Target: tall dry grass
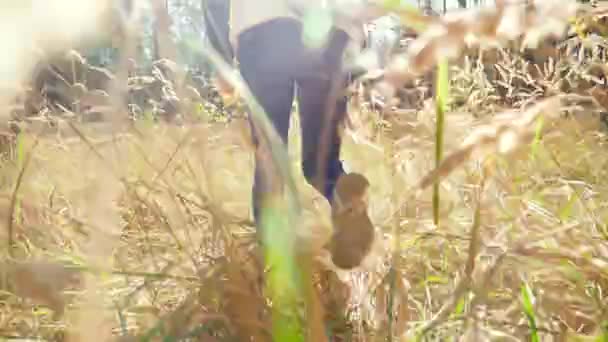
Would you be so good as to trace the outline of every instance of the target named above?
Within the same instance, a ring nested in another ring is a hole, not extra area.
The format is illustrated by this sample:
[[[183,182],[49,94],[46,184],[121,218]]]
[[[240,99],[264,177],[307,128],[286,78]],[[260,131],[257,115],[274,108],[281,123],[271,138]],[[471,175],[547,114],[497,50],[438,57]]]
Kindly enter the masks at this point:
[[[598,56],[584,56],[575,65],[566,53],[545,65],[548,77],[533,76],[512,51],[505,50],[497,78],[490,79],[481,60],[452,65],[449,97],[444,89],[422,107],[408,113],[385,110],[382,130],[375,112],[353,105],[352,114],[361,123],[345,134],[344,158],[350,168],[370,178],[370,212],[379,237],[373,252],[362,268],[349,273],[333,268],[322,248],[330,233],[328,204],[305,183],[299,167],[299,136],[292,130],[289,151],[273,144],[273,162],[281,165],[277,176],[291,177],[291,207],[275,206],[273,225],[286,221],[295,228],[274,240],[305,247],[299,255],[279,254],[279,278],[268,288],[262,275],[265,255],[254,247],[249,203],[253,161],[246,123],[240,119],[229,124],[206,122],[182,126],[144,121],[126,125],[118,100],[107,123],[81,125],[66,121],[55,126],[55,134],[40,134],[36,127],[26,127],[17,140],[12,157],[0,165],[3,188],[0,198],[0,235],[6,243],[2,261],[0,337],[79,341],[197,340],[201,341],[248,340],[265,341],[284,334],[295,340],[393,340],[511,340],[566,341],[607,339],[606,294],[608,271],[605,180],[605,136],[594,113],[602,110],[602,86],[581,87],[580,91],[552,86],[553,82],[577,84],[589,76],[588,65],[603,62]],[[401,16],[429,25],[406,55],[399,55],[383,77],[383,89],[397,88],[433,67],[440,57],[458,57],[471,33],[495,40],[505,33],[543,34],[546,28],[561,27],[565,7],[542,2],[535,10],[523,11],[516,5],[499,2],[496,9],[430,21],[408,10]],[[20,59],[26,52],[17,44],[5,58],[11,78],[7,78],[6,104],[19,89],[17,80],[25,79],[32,61]],[[30,42],[35,37],[53,38],[59,34],[42,26],[11,40]],[[87,9],[75,21],[70,17],[54,18],[69,23],[93,23],[101,12]],[[230,78],[249,105],[255,105],[237,76]],[[555,76],[555,70],[569,63],[576,66],[574,74]],[[438,139],[437,109],[444,110],[443,137]],[[287,292],[279,291],[290,279],[296,285]],[[208,57],[230,72],[211,51]],[[16,23],[18,10],[5,12]],[[254,116],[262,121],[263,113],[255,110]],[[76,25],[65,32],[82,32]],[[116,92],[125,76],[118,77]],[[446,67],[438,75],[445,80]],[[272,144],[273,132],[265,132]]]

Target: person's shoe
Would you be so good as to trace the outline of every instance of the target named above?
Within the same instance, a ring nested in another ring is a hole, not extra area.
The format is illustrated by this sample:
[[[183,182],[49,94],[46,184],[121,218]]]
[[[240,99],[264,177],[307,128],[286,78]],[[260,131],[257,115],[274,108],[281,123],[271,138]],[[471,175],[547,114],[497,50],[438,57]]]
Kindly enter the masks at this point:
[[[343,175],[339,178],[335,187],[332,204],[332,219],[334,231],[328,247],[333,263],[338,267],[342,269],[352,269],[360,265],[371,250],[375,237],[373,225],[367,213],[368,206],[367,195],[367,191],[369,187],[369,182],[363,175],[356,173],[349,173]]]

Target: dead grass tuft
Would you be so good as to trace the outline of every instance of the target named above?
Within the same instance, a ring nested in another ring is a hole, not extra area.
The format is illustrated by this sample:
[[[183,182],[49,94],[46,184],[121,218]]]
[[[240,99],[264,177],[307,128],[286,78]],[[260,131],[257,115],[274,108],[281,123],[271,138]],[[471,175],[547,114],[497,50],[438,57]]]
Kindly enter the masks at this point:
[[[429,92],[415,79],[433,68],[439,58],[466,56],[452,63],[450,111],[446,113],[445,157],[437,168],[433,158],[436,125],[433,100],[413,93],[412,108],[398,108],[377,113],[364,97],[351,102],[355,120],[345,135],[344,157],[350,169],[368,177],[369,212],[377,232],[372,254],[362,267],[347,273],[334,268],[324,248],[331,234],[328,204],[305,183],[299,165],[299,136],[290,135],[290,169],[296,178],[303,211],[296,233],[298,264],[311,274],[305,283],[308,307],[297,297],[300,316],[289,318],[303,322],[310,340],[323,341],[328,331],[334,340],[367,341],[386,338],[403,340],[423,334],[429,340],[461,339],[466,340],[579,340],[606,337],[608,277],[606,139],[598,115],[607,110],[604,39],[568,38],[549,51],[521,49],[521,45],[564,31],[565,19],[576,11],[570,2],[535,1],[528,7],[500,0],[497,7],[460,13],[435,19],[417,18],[429,28],[384,72],[384,80],[398,91],[405,81],[410,92]],[[95,70],[119,87],[103,90],[87,78],[53,79],[72,107],[53,106],[16,85],[40,60],[38,55],[22,60],[22,45],[10,45],[0,64],[12,71],[4,80],[12,89],[2,96],[7,114],[16,108],[31,108],[37,114],[5,128],[8,150],[0,167],[0,234],[7,242],[1,263],[0,337],[34,338],[51,341],[271,340],[273,315],[287,313],[269,300],[260,253],[255,247],[249,205],[253,160],[247,124],[239,118],[228,123],[197,119],[193,110],[206,96],[204,88],[188,87],[170,57],[157,62],[148,76],[126,59],[116,75]],[[136,112],[115,103],[132,105],[149,96],[158,100],[152,107],[160,117],[168,108],[185,116],[184,125],[146,120],[116,124]],[[440,227],[433,224],[432,197],[426,187],[441,180]],[[87,117],[79,105],[108,116],[94,123],[73,119]],[[497,42],[503,46],[481,52],[469,46],[473,36],[476,43]],[[67,65],[93,69],[75,53],[69,53]],[[76,29],[66,23],[67,36],[58,37],[71,42]],[[24,10],[17,7],[8,15],[13,23]],[[584,10],[579,15],[601,16],[601,10]],[[102,12],[85,12],[78,22]],[[151,89],[157,91],[152,96],[141,94]],[[509,47],[506,40],[520,40]]]

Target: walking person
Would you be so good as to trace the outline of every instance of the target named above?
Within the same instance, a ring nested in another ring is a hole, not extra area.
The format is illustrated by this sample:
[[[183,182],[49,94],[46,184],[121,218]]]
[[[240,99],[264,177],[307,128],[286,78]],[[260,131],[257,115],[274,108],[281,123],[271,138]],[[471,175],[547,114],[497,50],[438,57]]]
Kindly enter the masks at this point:
[[[210,12],[230,14],[229,26],[224,26],[227,21],[214,16],[211,22],[215,27],[216,38],[211,42],[231,65],[235,56],[242,77],[274,126],[283,143],[287,143],[290,119],[294,97],[298,100],[302,141],[302,170],[307,181],[328,200],[331,206],[334,231],[329,247],[333,262],[339,268],[350,269],[359,266],[371,249],[374,238],[374,229],[367,212],[366,191],[370,183],[359,173],[345,173],[340,156],[342,141],[339,128],[347,113],[346,83],[342,79],[342,60],[348,44],[361,39],[362,29],[351,23],[337,24],[333,26],[325,43],[320,49],[310,49],[303,41],[303,24],[293,4],[304,3],[308,6],[321,6],[322,0],[295,1],[291,0],[233,0],[227,5],[228,0],[209,1]],[[259,228],[261,206],[271,188],[272,180],[266,179],[262,170],[263,158],[257,137],[253,134],[253,142],[256,150],[254,182],[252,192],[252,201],[255,221]],[[230,28],[230,33],[217,29],[217,27]],[[221,43],[227,38],[230,42],[230,46]],[[334,92],[334,82],[341,82]]]

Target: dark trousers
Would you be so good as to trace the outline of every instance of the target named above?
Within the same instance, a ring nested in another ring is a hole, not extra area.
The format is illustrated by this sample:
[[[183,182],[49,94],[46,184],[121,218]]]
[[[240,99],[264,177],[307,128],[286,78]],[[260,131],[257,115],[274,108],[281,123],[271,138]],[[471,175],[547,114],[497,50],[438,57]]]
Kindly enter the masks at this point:
[[[338,97],[332,95],[332,85],[336,77],[341,75],[343,54],[349,39],[345,31],[333,30],[325,47],[320,50],[307,48],[302,41],[302,27],[298,21],[290,19],[276,19],[248,29],[239,35],[237,57],[240,67],[241,75],[276,129],[283,142],[287,142],[290,117],[295,93],[298,100],[302,138],[302,165],[303,173],[308,182],[327,198],[331,202],[333,190],[337,180],[344,172],[340,158],[341,139],[338,130],[338,125],[346,116],[347,102],[343,80]],[[269,161],[262,158],[256,152],[256,161],[252,200],[255,219],[258,223],[261,202],[272,187],[271,180],[265,179],[262,168]],[[328,122],[327,112],[329,101],[335,101],[333,108],[334,112]],[[328,134],[322,142],[322,133],[325,128],[325,124],[329,124]],[[254,145],[259,147],[259,141],[252,126]],[[319,161],[324,165],[319,176]],[[322,151],[324,159],[320,160],[319,156]]]

